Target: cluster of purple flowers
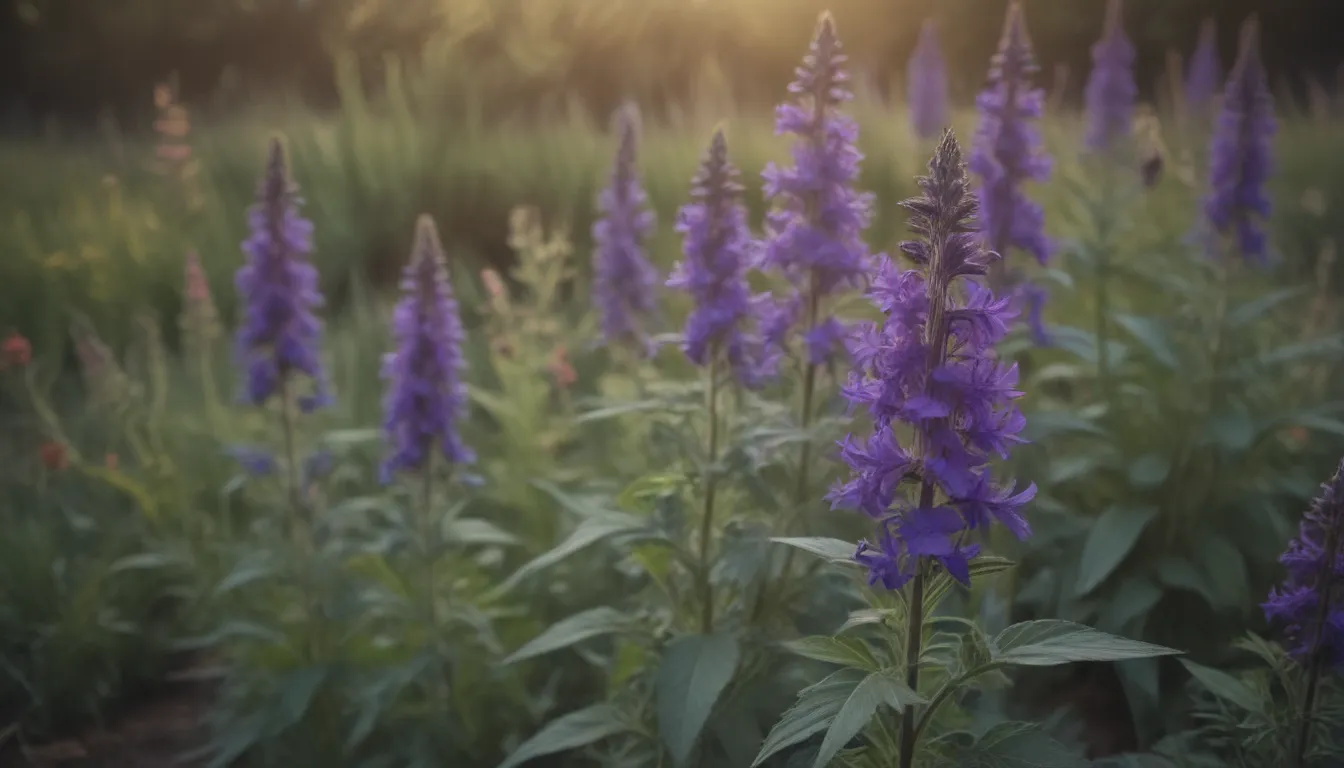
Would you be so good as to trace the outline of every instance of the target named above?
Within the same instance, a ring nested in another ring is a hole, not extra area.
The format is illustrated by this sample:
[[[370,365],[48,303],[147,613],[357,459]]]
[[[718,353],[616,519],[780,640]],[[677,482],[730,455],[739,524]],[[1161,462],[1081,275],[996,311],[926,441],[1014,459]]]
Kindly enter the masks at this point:
[[[1321,653],[1319,661],[1326,669],[1344,665],[1344,461],[1333,478],[1323,486],[1320,495],[1306,514],[1300,526],[1298,538],[1292,541],[1280,561],[1288,570],[1288,577],[1281,587],[1272,591],[1263,608],[1268,620],[1283,627],[1290,653],[1305,665],[1312,662],[1313,651]]]
[[[648,198],[639,181],[637,162],[639,135],[639,114],[635,105],[626,105],[617,113],[618,150],[608,186],[601,193],[598,200],[600,215],[592,230],[595,245],[593,293],[603,337],[608,343],[631,343],[647,349],[644,322],[656,307],[655,287],[660,277],[645,255],[644,244],[655,223],[655,216],[648,208]]]
[[[939,43],[936,21],[927,18],[923,23],[918,41],[907,67],[907,100],[912,127],[916,136],[925,141],[936,137],[949,124],[948,79],[944,57]]]
[[[999,48],[991,62],[988,87],[978,96],[979,125],[969,163],[970,170],[980,177],[979,197],[981,230],[989,250],[1006,255],[1013,246],[1031,254],[1043,265],[1049,257],[1053,247],[1044,230],[1044,209],[1026,196],[1022,188],[1026,182],[1048,180],[1052,167],[1051,159],[1043,151],[1041,137],[1034,121],[1042,116],[1044,108],[1044,91],[1031,85],[1030,77],[1038,70],[1019,3],[1014,1],[1010,6]]]
[[[1135,49],[1125,33],[1122,18],[1122,0],[1110,0],[1107,9],[1105,28],[1102,38],[1092,47],[1093,68],[1085,92],[1088,122],[1083,145],[1090,151],[1103,152],[1113,148],[1117,141],[1130,134],[1138,91],[1134,76]]]
[[[280,394],[293,374],[304,374],[313,382],[313,391],[298,401],[305,412],[329,403],[325,372],[320,356],[321,324],[314,311],[323,304],[317,270],[307,258],[313,247],[313,225],[298,213],[302,202],[291,179],[284,145],[278,138],[271,141],[265,173],[259,186],[257,202],[249,212],[250,234],[243,246],[248,261],[236,274],[236,287],[244,302],[244,320],[236,336],[238,362],[245,372],[244,400],[254,405],[261,405]]]
[[[858,125],[838,108],[852,98],[840,43],[831,16],[823,15],[804,61],[788,89],[799,101],[781,104],[776,111],[776,134],[792,134],[799,139],[793,147],[794,167],[784,168],[771,164],[764,170],[764,195],[776,205],[767,217],[762,267],[782,273],[793,286],[794,292],[783,304],[769,336],[780,337],[800,314],[806,314],[804,340],[809,365],[827,364],[842,348],[848,327],[834,316],[823,316],[820,303],[840,289],[861,287],[870,269],[871,255],[861,235],[871,221],[874,196],[854,190],[862,157],[856,146]]]
[[[843,392],[850,403],[867,407],[875,429],[866,441],[850,436],[841,442],[841,455],[852,471],[851,479],[831,490],[833,506],[861,510],[880,524],[876,542],[862,541],[855,557],[870,569],[870,583],[898,590],[913,576],[920,558],[933,558],[963,583],[969,580],[968,560],[979,551],[965,536],[996,519],[1021,539],[1031,532],[1020,510],[1036,494],[1034,485],[1018,492],[993,480],[988,464],[992,453],[1005,458],[1009,447],[1022,441],[1023,416],[1016,406],[1017,367],[1000,363],[992,351],[1015,314],[1006,299],[998,299],[977,279],[999,255],[985,250],[973,227],[978,205],[969,188],[959,146],[949,130],[930,163],[928,176],[918,180],[924,195],[904,202],[919,240],[902,243],[900,248],[916,267],[904,271],[885,258],[870,289],[873,302],[887,317],[884,322],[863,327],[851,344],[857,370]],[[897,433],[904,425],[913,435],[913,442],[903,445]],[[919,490],[907,497],[902,489],[915,483]]]
[[[1222,66],[1217,46],[1217,27],[1214,19],[1209,18],[1202,21],[1196,47],[1189,60],[1184,90],[1184,100],[1187,106],[1197,112],[1205,111],[1217,95],[1222,85]]]
[[[675,230],[683,236],[683,259],[674,268],[666,285],[689,292],[695,303],[684,329],[683,349],[688,359],[700,367],[709,366],[722,356],[739,382],[750,389],[761,386],[774,371],[777,355],[769,351],[760,332],[763,305],[769,301],[769,295],[753,296],[746,278],[756,244],[752,238],[741,198],[743,190],[737,168],[729,161],[726,137],[721,129],[715,131],[708,150],[692,183],[691,202],[679,210]]]
[[[1252,18],[1243,27],[1238,58],[1225,87],[1222,107],[1216,123],[1210,149],[1210,190],[1204,204],[1205,215],[1213,230],[1234,240],[1239,255],[1251,263],[1264,263],[1268,257],[1268,247],[1264,227],[1271,205],[1265,188],[1272,171],[1272,140],[1276,130],[1273,99],[1258,46],[1258,26]]]
[[[385,481],[398,471],[421,471],[430,459],[431,451],[437,446],[451,465],[471,464],[476,458],[472,450],[462,442],[457,425],[468,410],[467,388],[461,376],[467,367],[462,352],[464,333],[449,280],[439,235],[432,219],[424,215],[418,221],[414,248],[403,278],[403,298],[394,311],[392,323],[395,350],[385,358],[383,374],[389,385],[385,401],[385,430],[393,451],[382,466]]]

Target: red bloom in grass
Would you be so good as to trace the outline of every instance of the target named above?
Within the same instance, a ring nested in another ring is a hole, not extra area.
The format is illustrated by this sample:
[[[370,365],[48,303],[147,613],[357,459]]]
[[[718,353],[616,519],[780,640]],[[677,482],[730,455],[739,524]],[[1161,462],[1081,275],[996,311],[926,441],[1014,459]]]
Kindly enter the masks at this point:
[[[0,369],[11,367],[21,368],[27,365],[31,360],[31,344],[26,338],[17,332],[12,332],[0,345]]]
[[[49,471],[60,471],[66,469],[69,465],[69,458],[65,446],[59,442],[48,440],[39,447],[39,454],[43,464]]]
[[[557,386],[561,389],[567,389],[577,381],[577,373],[567,358],[567,349],[563,346],[558,346],[548,362],[547,368],[555,380]]]
[[[113,471],[117,471],[119,464],[119,456],[115,453],[107,453],[104,458],[104,463],[106,468]]]

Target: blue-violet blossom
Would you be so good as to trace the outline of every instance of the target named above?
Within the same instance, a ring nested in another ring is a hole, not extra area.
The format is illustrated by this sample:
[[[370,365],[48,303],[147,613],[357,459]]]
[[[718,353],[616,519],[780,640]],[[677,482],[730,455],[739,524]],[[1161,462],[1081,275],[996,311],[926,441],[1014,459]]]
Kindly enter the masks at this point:
[[[756,246],[748,228],[746,211],[740,200],[743,192],[738,169],[730,163],[725,135],[721,128],[714,133],[711,144],[692,183],[690,203],[680,208],[674,230],[683,236],[683,258],[674,268],[666,285],[689,292],[695,304],[684,327],[683,349],[690,362],[706,367],[720,354],[743,387],[760,387],[773,372],[773,364],[764,353],[758,329],[764,297],[753,297],[745,276]]]
[[[1014,0],[1010,6],[999,48],[991,62],[988,87],[978,96],[979,124],[968,168],[982,180],[979,189],[980,225],[988,249],[1006,256],[1010,248],[1017,247],[1033,255],[1043,265],[1053,249],[1044,231],[1044,209],[1024,194],[1021,186],[1028,181],[1047,181],[1053,164],[1044,152],[1038,130],[1032,121],[1041,117],[1044,107],[1044,91],[1031,85],[1030,76],[1037,71],[1020,4]]]
[[[862,234],[872,219],[873,195],[854,190],[862,156],[855,144],[859,128],[853,119],[839,111],[842,104],[852,99],[840,44],[831,16],[823,13],[807,55],[788,91],[798,99],[776,107],[776,134],[792,134],[798,138],[792,152],[794,167],[782,168],[770,163],[763,172],[765,197],[775,205],[766,218],[766,236],[761,266],[784,274],[796,291],[784,305],[788,320],[805,314],[804,340],[809,365],[827,364],[842,348],[849,328],[835,317],[825,315],[821,302],[842,288],[861,288],[873,262]],[[773,318],[786,325],[789,321],[777,313]]]
[[[1284,584],[1270,593],[1269,600],[1262,606],[1268,620],[1284,628],[1289,652],[1302,663],[1310,665],[1314,649],[1319,651],[1322,666],[1328,668],[1344,665],[1344,463],[1342,461],[1333,478],[1323,486],[1320,494],[1302,520],[1298,536],[1279,560],[1289,572]]]
[[[1112,149],[1117,142],[1132,133],[1133,114],[1138,93],[1134,75],[1136,50],[1124,32],[1122,0],[1109,0],[1103,36],[1091,49],[1093,65],[1085,91],[1087,126],[1083,141],[1086,149],[1095,152],[1103,152]]]
[[[1196,49],[1192,52],[1188,65],[1184,90],[1184,99],[1187,106],[1198,113],[1207,109],[1217,95],[1222,85],[1222,66],[1217,46],[1217,30],[1216,21],[1212,18],[1207,18],[1201,23]]]
[[[420,216],[411,261],[405,268],[402,285],[404,294],[394,311],[392,326],[396,349],[384,359],[383,378],[389,382],[384,404],[385,416],[384,427],[391,450],[382,467],[385,482],[397,471],[423,471],[436,446],[451,465],[471,464],[476,456],[460,437],[458,425],[468,408],[467,390],[463,377],[466,366],[462,351],[464,333],[448,276],[443,250],[435,224],[428,215]]]
[[[1009,447],[1020,442],[1025,419],[1016,406],[1017,366],[1001,364],[993,351],[1015,313],[1007,299],[997,299],[979,278],[999,255],[985,250],[973,223],[978,204],[969,190],[960,148],[949,130],[929,164],[929,176],[918,179],[923,195],[901,204],[911,212],[911,228],[921,239],[900,244],[916,269],[903,270],[884,258],[870,292],[874,303],[886,316],[885,322],[863,326],[851,344],[857,367],[843,393],[852,404],[868,407],[875,429],[866,442],[851,435],[841,442],[841,456],[853,472],[850,480],[834,487],[829,496],[834,506],[861,510],[880,524],[875,542],[862,541],[854,557],[870,569],[869,583],[897,590],[913,577],[921,558],[934,558],[957,580],[969,582],[969,562],[979,547],[965,540],[970,531],[984,529],[995,518],[1021,540],[1031,534],[1021,509],[1035,494],[1034,484],[1015,494],[1011,486],[994,483],[989,465],[991,453],[1006,458]],[[902,445],[897,432],[904,424],[913,435],[912,442]],[[918,489],[907,493],[901,487],[908,483]]]
[[[271,141],[265,174],[258,188],[257,202],[249,211],[250,236],[242,244],[248,260],[236,273],[235,283],[242,300],[244,318],[236,337],[238,362],[245,372],[244,400],[257,406],[282,393],[288,379],[298,372],[312,379],[313,391],[298,400],[304,412],[329,403],[325,374],[320,355],[321,323],[314,311],[323,304],[317,270],[308,258],[313,242],[313,225],[298,213],[302,202],[290,177],[284,145],[278,138]]]
[[[945,61],[938,38],[936,21],[927,18],[923,23],[917,44],[907,64],[907,101],[913,131],[918,138],[925,140],[936,138],[949,123],[948,80]]]
[[[592,233],[596,245],[594,261],[594,300],[599,314],[601,332],[605,341],[613,344],[630,343],[647,350],[644,323],[656,307],[655,286],[660,276],[645,255],[645,242],[655,223],[655,216],[648,208],[648,198],[639,180],[637,161],[639,134],[639,112],[633,104],[627,104],[618,111],[616,123],[619,144],[608,187],[601,192],[598,199],[600,218],[593,224]]]
[[[1209,194],[1204,203],[1205,216],[1212,229],[1221,235],[1234,237],[1239,256],[1253,263],[1264,263],[1268,257],[1264,222],[1270,214],[1271,203],[1266,191],[1266,185],[1272,172],[1272,140],[1276,130],[1273,99],[1269,89],[1267,75],[1259,53],[1257,23],[1251,18],[1243,27],[1239,55],[1225,88],[1221,111],[1217,119],[1211,144]]]

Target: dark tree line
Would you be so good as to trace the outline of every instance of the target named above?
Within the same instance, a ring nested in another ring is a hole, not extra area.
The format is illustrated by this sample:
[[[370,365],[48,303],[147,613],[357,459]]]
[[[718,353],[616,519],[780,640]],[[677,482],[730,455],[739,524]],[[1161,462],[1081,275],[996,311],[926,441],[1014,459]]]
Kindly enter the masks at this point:
[[[856,63],[882,80],[898,75],[925,15],[938,17],[955,82],[963,94],[977,86],[997,36],[1006,0],[189,0],[0,0],[5,23],[0,28],[0,108],[32,117],[54,115],[78,121],[108,109],[122,115],[149,108],[152,84],[176,72],[184,100],[201,105],[229,88],[246,95],[284,88],[322,105],[335,99],[335,57],[349,55],[373,79],[390,50],[413,62],[428,45],[457,88],[472,90],[505,109],[573,95],[601,110],[627,95],[651,104],[685,97],[711,58],[718,62],[741,100],[773,99],[788,77],[818,11],[830,7]],[[1151,88],[1165,67],[1167,50],[1189,51],[1201,19],[1212,14],[1219,22],[1224,61],[1231,61],[1238,23],[1250,13],[1260,13],[1266,57],[1276,74],[1300,85],[1303,73],[1331,79],[1341,57],[1337,31],[1344,26],[1344,3],[1339,0],[1127,0],[1126,21],[1140,52],[1140,82]],[[1077,74],[1086,70],[1089,45],[1100,29],[1104,0],[1025,0],[1032,33],[1047,74],[1060,61]]]

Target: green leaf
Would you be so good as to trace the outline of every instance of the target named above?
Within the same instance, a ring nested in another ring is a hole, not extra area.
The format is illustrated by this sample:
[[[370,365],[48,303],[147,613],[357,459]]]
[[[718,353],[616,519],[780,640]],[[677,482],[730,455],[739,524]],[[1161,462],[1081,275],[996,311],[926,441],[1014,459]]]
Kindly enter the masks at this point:
[[[1016,565],[1013,561],[1000,557],[987,555],[978,557],[969,562],[969,575],[973,584],[978,578],[1002,572],[1011,569]],[[925,598],[926,609],[932,610],[958,582],[944,570],[939,570],[929,585]]]
[[[678,638],[667,646],[657,672],[655,686],[659,732],[676,765],[686,766],[696,741],[718,698],[735,673],[740,657],[740,650],[736,639],[730,634],[719,633],[710,635],[689,635]]]
[[[1180,362],[1170,343],[1166,330],[1157,319],[1116,313],[1113,320],[1138,340],[1158,363],[1172,370],[1177,370],[1180,366]]]
[[[886,669],[869,674],[851,693],[830,725],[812,768],[824,768],[831,760],[851,739],[865,728],[884,704],[899,713],[909,706],[924,703],[923,699],[907,686],[896,669]]]
[[[497,768],[514,768],[536,758],[592,744],[608,737],[628,731],[630,727],[622,720],[620,710],[612,704],[602,703],[569,713],[551,722],[522,744],[500,764]]]
[[[1133,621],[1151,611],[1161,599],[1163,592],[1151,579],[1141,576],[1124,579],[1101,608],[1099,624],[1107,631],[1121,631]]]
[[[477,518],[459,518],[446,521],[443,527],[443,534],[445,541],[468,545],[478,545],[511,546],[516,545],[520,542],[514,535],[485,520]]]
[[[851,669],[842,669],[801,691],[796,702],[771,729],[750,768],[755,768],[780,751],[799,743],[824,730],[832,723],[853,692],[868,677],[862,671]]]
[[[280,727],[284,728],[299,722],[305,715],[319,687],[327,678],[329,670],[326,666],[312,666],[294,670],[288,673],[280,685],[280,697],[278,702]]]
[[[895,610],[883,608],[866,608],[852,611],[846,621],[835,633],[842,634],[856,627],[883,623],[887,618],[895,615]]]
[[[1037,620],[1011,625],[993,639],[994,660],[999,663],[1026,666],[1051,666],[1068,663],[1091,661],[1100,662],[1173,655],[1178,655],[1182,652],[1165,647],[1115,636],[1077,623],[1060,620]]]
[[[1238,608],[1250,590],[1250,578],[1245,558],[1240,550],[1225,536],[1216,533],[1205,536],[1195,553],[1202,571],[1207,574],[1220,606],[1228,608]]]
[[[1163,558],[1157,565],[1157,574],[1160,582],[1170,587],[1187,591],[1199,595],[1212,605],[1218,603],[1218,595],[1203,572],[1193,563],[1184,558],[1174,555]]]
[[[1090,765],[1090,761],[1054,739],[1033,723],[1003,722],[995,725],[971,744],[956,751],[938,764],[937,768],[1080,768]]]
[[[857,546],[852,542],[826,537],[799,537],[793,538],[779,537],[769,539],[776,543],[785,544],[821,557],[835,564],[859,565],[853,558]]]
[[[1270,292],[1255,298],[1236,307],[1227,313],[1225,320],[1229,329],[1238,329],[1251,323],[1285,301],[1305,295],[1308,290],[1304,287],[1299,286]]]
[[[618,404],[614,404],[581,413],[574,420],[574,424],[580,424],[601,421],[632,413],[636,413],[654,410],[664,407],[664,403],[657,400],[646,400]]]
[[[622,516],[595,517],[584,520],[562,543],[525,564],[495,589],[491,596],[495,597],[509,590],[525,579],[556,564],[581,550],[602,540],[619,534],[632,532],[644,528],[644,522],[632,516]]]
[[[881,665],[873,656],[866,644],[857,639],[825,636],[811,636],[784,643],[784,648],[797,655],[819,661],[872,672],[880,669]]]
[[[1095,471],[1103,463],[1098,457],[1085,454],[1072,456],[1061,456],[1052,458],[1049,465],[1048,482],[1052,485],[1062,484],[1071,480],[1089,475]]]
[[[1205,426],[1203,440],[1210,444],[1216,445],[1229,452],[1238,452],[1246,450],[1254,443],[1257,431],[1254,423],[1249,415],[1241,411],[1225,411],[1213,415]]]
[[[1076,592],[1079,597],[1087,595],[1103,583],[1121,564],[1133,549],[1144,529],[1157,514],[1157,508],[1150,506],[1115,505],[1109,508],[1090,529],[1081,554]]]
[[[622,631],[631,625],[631,619],[623,613],[608,606],[601,606],[568,617],[556,623],[503,660],[503,664],[507,665],[565,648],[591,638]]]
[[[1104,437],[1109,433],[1093,421],[1084,417],[1073,411],[1033,411],[1028,421],[1028,425],[1024,430],[1024,436],[1034,442],[1058,435],[1081,433]],[[1047,371],[1043,371],[1037,376],[1043,376]]]
[[[156,570],[175,565],[189,565],[188,561],[183,557],[178,555],[159,552],[144,552],[119,559],[110,566],[107,573],[111,575],[125,571],[140,570]]]
[[[221,596],[241,587],[274,575],[279,570],[267,554],[246,557],[215,587],[215,596]]]
[[[1263,714],[1265,703],[1254,690],[1237,678],[1223,671],[1198,664],[1185,659],[1179,659],[1194,678],[1212,694],[1249,712]]]
[[[1171,468],[1171,462],[1165,455],[1154,453],[1147,453],[1136,459],[1129,467],[1129,480],[1131,485],[1141,489],[1151,489],[1160,485],[1168,478]]]
[[[1075,595],[1082,597],[1096,589],[1118,568],[1133,549],[1148,523],[1157,515],[1157,507],[1116,505],[1105,510],[1087,533],[1087,541],[1083,543],[1083,550],[1078,562],[1078,583],[1075,587]]]

